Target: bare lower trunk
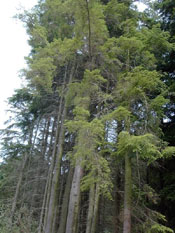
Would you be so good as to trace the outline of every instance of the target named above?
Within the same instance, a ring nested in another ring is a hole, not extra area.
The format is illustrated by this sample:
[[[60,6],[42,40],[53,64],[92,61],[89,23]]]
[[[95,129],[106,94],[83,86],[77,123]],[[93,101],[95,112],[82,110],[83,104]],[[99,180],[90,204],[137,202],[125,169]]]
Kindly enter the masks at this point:
[[[47,149],[47,142],[49,133],[50,123],[50,117],[45,123],[42,139],[41,154],[38,159],[37,166],[36,178],[36,182],[34,183],[34,187],[33,194],[31,200],[31,208],[35,206],[35,197],[39,192],[39,191],[41,188],[41,181],[40,176],[41,178],[41,173],[42,165],[44,165],[43,163],[45,158],[45,154]],[[45,185],[44,186],[45,188]],[[32,214],[32,211],[31,212]]]
[[[120,216],[121,197],[119,193],[119,190],[122,190],[120,189],[121,185],[121,180],[120,176],[121,177],[119,172],[119,168],[116,174],[116,179],[115,188],[116,186],[115,195],[115,208],[114,223],[114,233],[119,233],[120,231]]]
[[[132,193],[131,186],[132,181],[131,172],[131,160],[128,155],[125,155],[125,184],[124,205],[124,220],[123,229],[123,233],[131,233],[131,195],[132,197],[131,191]]]
[[[47,208],[47,212],[45,217],[44,232],[47,233],[55,233],[56,229],[56,220],[58,213],[58,203],[60,191],[59,189],[60,179],[60,172],[61,166],[62,154],[64,139],[64,122],[66,115],[66,107],[65,102],[66,90],[67,68],[66,68],[64,80],[64,85],[62,90],[62,94],[60,106],[58,118],[58,124],[61,126],[57,129],[58,139],[58,143],[56,139],[55,146],[54,155],[54,161],[52,161],[52,168],[50,172],[50,179],[49,183],[47,203],[46,202]],[[67,80],[67,84],[69,84],[72,80],[74,70],[74,66],[72,66],[72,70],[70,71],[69,80]]]
[[[48,219],[48,212],[50,207],[49,206],[51,191],[52,185],[52,181],[54,172],[55,160],[56,160],[57,146],[59,138],[60,128],[60,122],[61,116],[63,105],[63,97],[61,97],[59,107],[57,121],[57,126],[54,145],[52,156],[51,164],[49,170],[47,181],[47,185],[48,184],[46,188],[47,188],[47,192],[45,208],[44,225],[44,233],[45,231]]]
[[[94,207],[93,216],[94,216],[92,222],[92,224],[91,233],[95,233],[96,229],[97,220],[98,214],[99,200],[100,195],[99,194],[99,186],[100,185],[96,184],[95,193]]]
[[[64,119],[66,111],[65,107],[64,106],[63,114],[61,120],[60,132],[59,136],[58,145],[58,149],[56,158],[55,162],[55,166],[53,172],[52,183],[50,193],[50,198],[48,208],[47,223],[46,221],[45,233],[51,233],[53,228],[54,231],[54,227],[53,225],[55,216],[54,215],[56,212],[58,198],[59,192],[59,187],[61,162],[62,149],[64,138],[64,127],[63,122],[64,124]]]
[[[56,149],[56,145],[55,143],[54,148],[53,155],[51,164],[49,170],[47,180],[45,187],[43,202],[41,211],[40,216],[39,226],[38,229],[38,233],[42,233],[44,228],[45,221],[47,214],[48,205],[49,199],[49,189],[51,185],[51,179],[52,175],[51,175],[53,171],[53,167],[55,159]],[[56,116],[54,119],[54,123],[53,121],[51,137],[49,144],[49,149],[47,158],[49,159],[51,154],[52,154],[52,150],[54,135],[54,131],[56,126],[56,122],[60,121],[59,120],[59,117],[61,113],[61,102],[59,107],[60,113],[58,110],[58,120]],[[57,131],[55,138],[55,141],[58,141],[58,133]],[[58,131],[58,127],[57,130]]]
[[[89,206],[87,222],[86,233],[95,233],[96,229],[97,217],[98,213],[99,199],[99,185],[97,184],[95,185],[93,185],[90,190],[89,201]]]
[[[66,229],[65,233],[76,233],[77,231],[78,214],[79,212],[80,194],[80,183],[83,172],[80,163],[80,161],[77,161],[76,166],[74,172],[74,174],[71,189],[69,201],[68,215],[67,220]]]
[[[40,216],[40,220],[38,229],[38,233],[42,233],[43,231],[43,222],[46,209],[45,210],[46,204],[47,195],[48,189],[48,179],[46,185],[45,189],[43,202]]]
[[[95,195],[95,191],[94,184],[93,184],[90,190],[89,199],[89,206],[87,219],[86,232],[87,233],[91,233],[92,221],[93,217],[94,203]]]
[[[62,207],[60,222],[59,229],[58,228],[58,233],[65,233],[66,223],[68,211],[69,201],[68,201],[69,199],[71,187],[72,182],[73,170],[71,167],[67,178],[65,190],[63,198]]]

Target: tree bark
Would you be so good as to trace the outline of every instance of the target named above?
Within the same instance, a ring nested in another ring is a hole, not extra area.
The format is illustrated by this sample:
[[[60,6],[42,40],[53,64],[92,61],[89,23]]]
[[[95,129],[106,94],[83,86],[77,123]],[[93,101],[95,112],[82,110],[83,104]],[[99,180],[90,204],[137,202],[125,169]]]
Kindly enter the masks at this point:
[[[47,122],[46,129],[45,128],[44,132],[43,144],[42,153],[43,158],[45,156],[48,144],[48,140],[50,125],[50,117]]]
[[[50,194],[48,209],[48,213],[46,225],[45,229],[45,233],[51,233],[53,228],[54,215],[57,207],[57,204],[59,192],[59,183],[60,173],[62,149],[64,138],[64,127],[63,122],[64,124],[64,119],[66,111],[65,107],[64,106],[63,114],[61,120],[60,132],[59,136],[58,145],[58,149],[53,172],[52,183],[51,187]]]
[[[92,221],[93,217],[94,203],[95,196],[95,192],[94,183],[90,189],[89,198],[89,206],[87,220],[86,229],[86,233],[91,233]]]
[[[65,233],[77,233],[77,226],[79,209],[80,197],[80,186],[81,178],[83,174],[83,171],[80,164],[80,160],[81,159],[77,160],[74,172],[74,174],[71,189],[69,201],[68,215],[67,220],[66,229]]]
[[[55,233],[55,226],[56,222],[55,220],[57,216],[54,216],[58,214],[57,209],[58,202],[59,198],[59,192],[60,174],[62,155],[63,146],[64,140],[64,122],[66,115],[66,111],[65,98],[67,90],[66,89],[66,83],[67,82],[68,85],[72,80],[75,66],[72,66],[72,70],[70,71],[69,78],[67,81],[66,80],[67,78],[67,66],[66,68],[64,80],[63,91],[61,96],[62,102],[61,100],[60,106],[58,118],[58,124],[61,127],[57,127],[57,134],[56,138],[57,139],[58,136],[58,141],[56,139],[55,143],[55,148],[53,153],[54,155],[54,161],[52,161],[52,168],[50,172],[50,179],[48,192],[47,205],[47,212],[45,217],[44,232],[47,233]]]
[[[131,185],[132,185],[131,168],[131,160],[128,155],[125,155],[125,181],[124,204],[124,220],[123,229],[123,233],[131,233],[131,204],[132,190]]]
[[[55,130],[56,128],[57,120],[57,116],[55,116],[53,122],[52,126],[51,135],[49,143],[49,147],[47,155],[47,159],[49,160],[52,155],[53,145],[54,143],[53,142],[55,134],[53,133],[57,130]]]
[[[90,190],[89,201],[89,207],[87,220],[86,233],[95,233],[96,229],[97,217],[98,213],[99,201],[99,186],[98,184],[94,184],[91,188]]]
[[[60,223],[58,231],[58,233],[65,233],[66,223],[68,211],[69,201],[68,201],[69,199],[71,187],[73,174],[73,170],[71,167],[67,178],[65,190],[63,198],[62,207],[61,215],[60,219]]]
[[[64,79],[64,84],[62,87],[62,92],[61,96],[58,110],[57,123],[56,133],[55,137],[54,148],[53,148],[51,164],[49,170],[47,181],[48,186],[46,187],[47,189],[47,193],[45,209],[44,223],[44,227],[43,228],[45,233],[46,231],[46,227],[48,227],[49,229],[48,221],[52,221],[48,219],[50,219],[50,217],[48,217],[49,211],[51,207],[50,206],[51,191],[52,187],[52,183],[54,171],[55,164],[57,151],[58,144],[60,132],[60,125],[61,117],[63,109],[63,95],[65,87],[67,73],[67,69],[65,72]],[[52,129],[54,130],[54,125]],[[51,227],[51,225],[53,224],[49,223]]]
[[[45,188],[44,197],[41,211],[39,225],[38,229],[38,233],[42,233],[43,231],[43,222],[46,209],[45,210],[46,204],[46,202],[48,190],[48,180],[49,182],[48,178],[46,184]]]
[[[120,227],[119,229],[120,223],[120,216],[119,218],[120,213],[121,199],[121,195],[120,197],[119,191],[121,187],[121,177],[120,170],[119,167],[116,173],[116,177],[115,181],[116,179],[115,188],[116,186],[115,191],[115,208],[114,223],[115,223],[114,228],[114,230],[115,228],[114,233],[119,233]]]
[[[100,193],[99,190],[99,184],[96,184],[95,191],[94,207],[93,215],[92,224],[91,232],[89,233],[95,233],[96,231],[96,227],[98,214],[99,202]]]

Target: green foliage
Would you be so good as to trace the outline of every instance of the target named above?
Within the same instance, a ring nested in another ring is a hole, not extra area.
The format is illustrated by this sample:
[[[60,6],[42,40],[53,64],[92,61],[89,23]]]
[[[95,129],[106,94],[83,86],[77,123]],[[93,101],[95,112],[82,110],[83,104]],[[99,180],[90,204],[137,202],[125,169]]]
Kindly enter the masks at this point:
[[[102,92],[102,87],[105,85],[106,81],[100,74],[100,70],[96,70],[98,69],[90,71],[91,70],[85,70],[84,75],[84,77],[81,83],[73,83],[69,85],[69,89],[68,93],[66,97],[66,103],[70,105],[81,106],[85,108],[88,108],[91,102],[92,103],[97,103],[102,102],[106,99],[106,95]]]
[[[96,52],[99,45],[103,43],[105,38],[107,37],[107,29],[105,23],[103,11],[103,7],[100,1],[94,0],[87,2],[89,1],[73,0],[68,0],[67,3],[71,9],[71,12],[73,8],[73,10],[75,22],[75,35],[76,37],[81,39],[86,44],[90,43],[87,41],[90,39],[91,46],[93,49],[93,54]],[[83,50],[85,49],[84,47]]]
[[[100,193],[101,194],[105,197],[110,200],[112,200],[112,196],[111,193],[113,186],[111,179],[111,171],[109,167],[109,165],[106,159],[100,156],[96,153],[95,155],[94,153],[94,158],[91,158],[91,163],[87,162],[90,164],[86,164],[85,169],[86,170],[88,171],[88,174],[83,177],[81,181],[81,190],[84,191],[89,190],[92,185],[94,184],[98,184]]]
[[[114,92],[116,104],[119,105],[119,104],[123,106],[131,112],[131,120],[130,125],[131,123],[137,132],[138,128],[134,126],[139,125],[147,130],[150,128],[153,132],[158,131],[159,120],[163,115],[163,109],[168,102],[164,97],[165,93],[165,84],[161,80],[160,74],[156,71],[152,71],[146,70],[141,67],[137,67],[130,72],[125,73],[121,75],[116,89]],[[154,126],[157,125],[157,128]]]
[[[91,186],[95,183],[99,184],[100,192],[102,194],[107,198],[111,199],[111,193],[110,193],[112,186],[110,175],[110,170],[109,165],[106,159],[101,156],[100,152],[100,148],[102,145],[104,137],[104,126],[100,120],[96,119],[90,122],[85,121],[88,111],[78,107],[78,118],[76,114],[75,121],[70,121],[65,124],[71,132],[77,131],[77,143],[74,147],[73,158],[74,164],[76,160],[81,160],[81,166],[87,171],[87,175],[82,178],[81,187],[82,191],[89,190]],[[77,114],[77,107],[75,110]]]
[[[121,76],[120,83],[118,87],[119,90],[118,91],[120,96],[125,100],[125,99],[129,101],[129,99],[139,99],[143,100],[146,95],[150,95],[154,93],[155,92],[161,92],[165,87],[164,83],[160,80],[160,75],[159,73],[155,71],[151,71],[145,70],[141,67],[137,67],[130,72]],[[125,84],[125,88],[123,89],[120,87]]]
[[[48,32],[47,37],[48,37],[48,41],[51,42],[55,39],[60,38],[62,39],[66,37],[71,39],[73,27],[72,20],[73,20],[72,15],[69,10],[70,9],[67,4],[67,1],[55,0],[47,0],[42,6],[41,4],[41,8],[43,8],[45,12],[45,14],[41,15],[41,24],[45,26]]]
[[[73,111],[73,112],[75,116],[75,118],[74,119],[78,121],[80,120],[87,119],[90,115],[89,111],[84,109],[85,108],[80,107],[76,107]]]
[[[15,219],[13,224],[11,226],[10,219],[10,205],[3,205],[1,202],[0,204],[0,229],[1,233],[6,233],[10,232],[17,233],[22,232],[31,233],[35,233],[37,228],[37,224],[35,220],[31,218],[30,212],[28,208],[24,207],[17,211],[17,212],[15,215]]]
[[[170,1],[161,1],[161,12],[165,14],[162,26],[157,22],[160,18],[151,8],[142,14],[137,13],[132,0],[63,0],[40,0],[32,11],[19,16],[26,23],[29,40],[32,50],[30,55],[27,59],[28,67],[23,73],[28,82],[27,87],[19,90],[9,99],[11,109],[15,114],[14,121],[2,132],[3,140],[2,156],[6,159],[0,167],[0,199],[3,203],[0,229],[3,233],[10,232],[9,225],[10,208],[7,204],[5,197],[12,201],[14,190],[7,190],[11,185],[17,183],[15,169],[21,170],[19,164],[25,152],[33,152],[23,178],[21,195],[28,196],[27,201],[29,206],[23,207],[24,200],[19,200],[16,210],[12,232],[36,232],[35,220],[39,220],[42,196],[36,195],[36,204],[29,200],[36,184],[30,187],[30,177],[40,177],[40,170],[30,172],[33,161],[37,161],[39,168],[41,160],[45,165],[44,169],[57,165],[51,163],[57,160],[49,155],[56,147],[55,128],[59,129],[61,124],[65,124],[67,129],[63,135],[62,158],[60,179],[64,189],[58,188],[64,193],[65,182],[69,166],[68,159],[72,165],[79,163],[85,172],[81,182],[81,191],[88,191],[92,185],[98,185],[101,194],[109,199],[100,218],[102,225],[102,229],[96,229],[96,232],[108,231],[113,232],[113,226],[108,227],[108,221],[114,225],[111,219],[115,218],[119,226],[116,230],[120,232],[122,211],[124,170],[122,157],[128,157],[132,159],[133,170],[132,176],[133,180],[132,190],[134,197],[132,201],[136,206],[132,209],[133,232],[173,232],[171,229],[160,224],[165,221],[165,216],[148,208],[152,206],[154,210],[162,196],[169,201],[174,201],[174,186],[167,183],[168,177],[164,176],[163,181],[156,180],[156,189],[160,182],[169,184],[160,191],[160,199],[151,185],[144,183],[151,180],[151,175],[154,168],[150,165],[148,175],[146,165],[160,158],[163,162],[175,155],[175,150],[173,146],[167,147],[161,151],[160,141],[157,137],[160,132],[160,122],[164,116],[166,107],[171,121],[174,117],[173,85],[168,89],[172,91],[169,96],[166,84],[173,83],[174,67],[169,55],[173,54],[174,44],[170,42],[174,40],[173,29],[174,22],[169,12],[174,15]],[[158,71],[163,65],[165,70],[172,66],[168,81]],[[56,119],[57,112],[62,112],[66,101],[65,123],[60,116]],[[113,196],[118,203],[113,215]],[[85,227],[80,220],[81,230],[85,232]],[[174,175],[171,173],[171,180],[169,174],[169,180],[174,182]],[[38,184],[44,189],[43,183],[39,180]],[[83,204],[87,204],[89,200],[82,200]],[[39,153],[40,160],[35,159]],[[61,104],[61,111],[57,110]],[[35,213],[32,213],[33,204]],[[83,220],[86,214],[82,213]],[[103,206],[103,198],[100,205]],[[43,180],[47,179],[45,174]]]
[[[76,38],[71,39],[65,38],[63,40],[61,39],[56,39],[45,48],[46,49],[41,51],[44,56],[45,54],[43,53],[45,53],[54,58],[54,64],[58,66],[59,65],[65,65],[66,62],[73,59],[75,56],[78,49],[80,49],[81,45],[81,41]]]
[[[107,121],[111,120],[115,120],[119,121],[126,120],[131,116],[131,113],[125,108],[121,106],[120,105],[117,109],[110,113],[104,116],[104,120],[109,120]]]
[[[46,28],[40,25],[37,25],[32,29],[31,34],[30,44],[35,46],[35,48],[45,47],[48,43],[47,38],[47,32]]]
[[[94,71],[85,70],[84,77],[81,83],[77,85],[73,84],[70,86],[70,90],[67,96],[67,102],[72,101],[76,107],[75,107],[73,111],[74,115],[74,120],[66,122],[66,125],[69,131],[77,133],[76,144],[74,147],[73,157],[73,161],[81,161],[81,166],[87,171],[87,175],[84,176],[81,183],[81,188],[83,191],[88,189],[95,183],[99,184],[100,192],[106,197],[111,199],[111,195],[110,192],[112,185],[110,177],[110,169],[107,160],[100,155],[101,147],[103,143],[104,137],[104,125],[100,120],[95,118],[89,122],[90,113],[87,109],[89,108],[90,102],[94,101],[98,103],[98,99],[97,96],[102,93],[101,87],[107,82],[100,74],[100,70],[92,70]],[[95,99],[93,98],[95,94]]]
[[[143,28],[142,32],[140,35],[140,39],[144,42],[145,46],[145,49],[154,54],[158,62],[162,62],[162,61],[167,53],[173,49],[173,44],[169,43],[170,34],[167,32],[161,30],[160,24],[156,24],[155,26],[154,24],[151,30],[146,29],[148,28]]]
[[[37,52],[33,57],[33,59],[28,59],[29,69],[24,71],[24,74],[28,77],[26,78],[32,82],[30,83],[38,89],[36,90],[44,91],[48,93],[52,92],[52,86],[54,77],[57,75],[58,67],[58,65],[61,66],[65,65],[65,63],[74,58],[77,50],[80,46],[80,44],[78,40],[74,38],[75,39],[69,39],[65,38],[64,40],[59,39],[55,39],[52,43],[48,43],[44,48],[39,48],[36,50]]]
[[[37,88],[42,90],[43,89],[47,92],[51,92],[52,81],[53,79],[54,73],[56,69],[56,67],[53,63],[53,59],[49,57],[45,57],[44,59],[43,57],[39,59],[37,58],[34,63],[30,65],[31,70],[27,72],[28,79],[29,77],[32,81],[32,82]]]
[[[168,232],[173,233],[175,232],[171,229],[165,226],[158,224],[154,224],[151,228],[151,230],[147,233],[160,233],[158,232],[163,233],[167,233]]]
[[[169,101],[169,100],[164,98],[162,95],[158,95],[155,99],[153,99],[150,106],[151,108],[152,109],[157,113],[160,118],[163,114],[164,113],[163,108]]]
[[[106,24],[107,22],[108,29],[111,37],[113,36],[117,37],[121,36],[124,32],[128,31],[128,27],[130,31],[132,28],[136,28],[136,24],[137,14],[133,9],[131,9],[129,1],[123,1],[123,2],[115,0],[109,0],[105,8]]]
[[[166,158],[167,159],[168,158],[172,158],[170,157],[175,156],[175,147],[171,146],[167,147],[162,151],[162,153],[165,159]]]
[[[128,155],[131,157],[138,155],[140,158],[145,159],[149,161],[149,163],[157,159],[162,157],[162,156],[159,150],[157,138],[153,135],[152,134],[148,134],[137,136],[131,135],[127,132],[124,131],[119,134],[118,144],[117,148],[118,148],[117,154],[123,156],[127,154]]]
[[[144,69],[151,69],[155,67],[155,59],[154,55],[149,52],[149,51],[145,49],[145,46],[142,40],[138,37],[137,36],[137,32],[134,36],[127,38],[129,37],[122,36],[118,38],[109,38],[104,44],[101,48],[102,52],[103,52],[105,61],[108,65],[108,66],[112,63],[116,65],[119,69],[124,70],[129,70],[137,66],[142,66],[146,68]]]

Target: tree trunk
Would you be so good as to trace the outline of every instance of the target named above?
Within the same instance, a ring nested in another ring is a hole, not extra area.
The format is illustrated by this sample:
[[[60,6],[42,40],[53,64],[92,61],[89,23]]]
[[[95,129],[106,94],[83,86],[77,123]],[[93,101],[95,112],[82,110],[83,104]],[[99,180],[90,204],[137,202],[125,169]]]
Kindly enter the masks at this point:
[[[61,120],[60,132],[59,136],[58,145],[58,149],[53,172],[52,183],[50,193],[50,195],[48,209],[47,221],[46,222],[45,233],[51,233],[53,228],[54,216],[57,206],[58,197],[59,193],[59,187],[61,162],[62,148],[64,140],[64,119],[66,111],[66,109],[64,106],[63,114]]]
[[[93,215],[92,224],[91,232],[89,233],[95,233],[96,231],[96,227],[98,214],[99,202],[100,193],[99,190],[99,184],[96,184],[95,191],[94,207]]]
[[[19,177],[18,182],[16,188],[14,199],[12,204],[11,213],[11,225],[13,222],[13,220],[16,208],[18,198],[19,194],[22,181],[24,172],[24,170],[26,166],[29,156],[30,155],[26,153],[23,161]]]
[[[120,214],[121,198],[120,193],[119,195],[119,190],[122,190],[120,189],[121,187],[121,177],[120,170],[119,167],[116,173],[116,177],[115,181],[116,179],[115,188],[116,186],[115,191],[115,208],[114,223],[114,233],[119,233],[120,227],[120,216],[119,218]]]
[[[34,127],[33,124],[29,133],[29,141],[28,145],[30,146],[30,151],[28,153],[26,152],[23,160],[20,172],[19,177],[16,188],[15,194],[12,205],[11,212],[11,220],[10,218],[11,225],[13,222],[13,220],[16,208],[18,197],[19,197],[20,189],[22,182],[23,177],[25,168],[27,164],[30,154],[34,147],[35,140],[35,136],[34,138],[34,142],[32,144],[33,131]],[[37,125],[37,131],[38,129],[38,123]]]
[[[58,112],[57,122],[57,126],[54,145],[52,156],[51,164],[49,170],[47,181],[48,185],[47,190],[46,204],[45,209],[46,209],[45,213],[44,222],[44,229],[45,229],[47,224],[48,214],[50,198],[52,183],[53,176],[54,172],[55,161],[56,159],[57,147],[59,138],[60,130],[60,123],[62,111],[63,105],[63,95],[61,95],[60,102]],[[63,94],[63,91],[64,87],[62,87],[62,94]]]
[[[91,188],[90,190],[89,201],[89,207],[87,220],[86,233],[95,233],[96,229],[97,216],[98,212],[99,200],[99,186],[98,184],[94,184]]]
[[[45,156],[48,144],[48,140],[50,125],[50,117],[47,122],[46,129],[44,131],[43,146],[41,151],[43,151],[41,153],[43,157]]]
[[[52,155],[53,151],[53,142],[55,134],[53,133],[57,130],[55,130],[56,128],[57,120],[57,116],[55,116],[53,121],[51,133],[51,137],[50,138],[48,151],[47,156],[48,161]]]
[[[68,201],[69,199],[71,187],[72,182],[73,170],[71,167],[67,178],[65,190],[63,198],[62,207],[61,215],[60,219],[60,223],[58,231],[58,233],[65,233],[66,223],[68,211],[69,201]]]
[[[66,106],[64,102],[65,102],[66,90],[67,68],[66,66],[65,76],[64,79],[64,83],[62,91],[61,100],[59,110],[58,120],[58,124],[61,127],[57,127],[57,134],[53,153],[53,157],[54,161],[52,161],[51,169],[50,170],[49,180],[48,196],[46,206],[47,209],[45,218],[44,231],[46,233],[55,233],[55,224],[56,222],[54,221],[58,212],[57,213],[57,208],[59,197],[59,192],[60,174],[62,155],[63,146],[64,140],[64,122],[66,115]],[[70,72],[69,79],[67,82],[68,85],[72,80],[74,70],[74,66],[72,66],[72,70]],[[57,140],[58,137],[58,142]]]
[[[92,220],[94,216],[93,217],[94,205],[95,194],[95,190],[94,183],[90,189],[89,198],[89,206],[87,220],[86,229],[86,233],[91,233],[92,221]]]
[[[49,170],[47,181],[47,187],[46,185],[47,191],[46,201],[45,208],[44,225],[43,230],[44,228],[44,232],[46,232],[46,227],[50,226],[48,224],[49,218],[48,214],[51,207],[50,206],[50,199],[51,195],[52,183],[54,171],[55,163],[56,159],[57,149],[59,139],[60,131],[61,126],[60,125],[61,117],[63,109],[63,95],[65,87],[67,73],[67,69],[65,72],[64,80],[64,84],[62,87],[62,92],[59,105],[58,112],[57,121],[57,125],[55,137],[54,146],[52,154],[51,164]],[[52,129],[53,131],[54,129],[54,124]],[[51,227],[51,223],[49,223],[50,225]]]
[[[131,160],[128,155],[125,155],[125,181],[124,204],[124,220],[123,229],[123,233],[131,233],[131,204],[132,190],[131,185],[132,185],[131,168]]]
[[[66,228],[66,232],[64,233],[77,233],[77,226],[79,209],[80,195],[80,185],[81,179],[83,172],[80,164],[80,160],[77,160],[72,183],[70,195],[69,202],[68,214]]]
[[[44,197],[41,211],[39,225],[38,229],[38,233],[42,233],[43,231],[43,222],[46,209],[45,210],[46,204],[46,202],[48,190],[48,180],[49,182],[48,178],[46,184],[45,188]]]

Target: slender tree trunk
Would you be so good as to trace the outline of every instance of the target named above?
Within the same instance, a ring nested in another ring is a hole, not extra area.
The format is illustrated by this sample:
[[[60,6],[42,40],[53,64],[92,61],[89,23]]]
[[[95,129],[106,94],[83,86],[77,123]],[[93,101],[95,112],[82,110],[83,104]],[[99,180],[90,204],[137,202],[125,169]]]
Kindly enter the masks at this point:
[[[94,184],[91,188],[90,190],[89,201],[89,206],[87,222],[86,233],[95,233],[96,229],[97,219],[99,203],[99,186],[98,184]]]
[[[47,155],[47,156],[48,161],[52,155],[53,149],[54,139],[56,128],[57,120],[57,116],[55,116],[53,121],[52,126],[51,135],[49,143],[49,147]]]
[[[86,233],[91,233],[92,221],[92,220],[94,216],[93,217],[94,206],[95,192],[94,183],[90,189],[89,198],[89,206],[87,220],[86,229]]]
[[[38,228],[38,233],[42,233],[43,232],[44,224],[44,217],[46,216],[47,208],[47,204],[49,189],[49,185],[50,179],[49,179],[51,171],[51,170],[52,169],[49,169],[48,176],[45,187],[43,202],[40,215],[39,227]],[[57,117],[54,117],[54,119],[52,127],[51,138],[49,144],[48,159],[49,159],[52,149],[51,149],[52,147],[54,135],[55,126],[56,126]],[[52,160],[52,163],[51,164],[54,162]],[[50,168],[52,167],[50,165]],[[60,103],[60,105],[59,108],[61,105]],[[53,160],[55,160],[54,158]],[[57,137],[57,134],[56,135]],[[55,147],[56,149],[56,146]]]
[[[96,184],[95,195],[94,205],[94,209],[93,216],[94,216],[92,222],[92,224],[91,233],[95,233],[96,231],[97,219],[98,215],[99,201],[100,194],[99,190],[100,192],[99,188],[99,184]]]
[[[89,204],[88,215],[87,220],[86,233],[95,233],[96,229],[97,217],[98,213],[99,201],[99,186],[98,184],[95,184],[91,187],[90,191],[89,200]]]
[[[11,225],[13,222],[13,220],[16,208],[18,198],[19,194],[22,181],[24,172],[24,170],[26,166],[29,156],[27,153],[26,153],[23,161],[19,177],[18,182],[16,188],[14,199],[12,204],[11,215]]]
[[[40,216],[40,220],[38,229],[38,233],[42,233],[43,231],[43,222],[46,209],[45,210],[47,197],[48,189],[48,184],[49,180],[47,179],[46,185],[45,188],[44,197],[42,207]]]
[[[86,6],[88,21],[88,38],[89,42],[88,40],[89,48],[89,54],[90,62],[92,58],[92,54],[91,41],[91,21],[90,16],[89,5],[89,1],[88,0],[84,0],[86,1]]]
[[[38,193],[38,191],[40,188],[40,184],[41,180],[40,182],[41,170],[41,166],[40,162],[43,162],[44,158],[47,148],[47,142],[49,133],[50,123],[50,118],[46,120],[43,132],[41,147],[41,154],[38,158],[37,166],[36,179],[34,186],[33,195],[32,194],[31,205],[31,209],[34,205],[35,207],[35,197]]]
[[[77,233],[77,226],[79,209],[80,197],[80,184],[81,178],[83,174],[83,172],[80,164],[80,160],[77,160],[74,172],[74,174],[71,189],[69,201],[68,215],[67,220],[66,229],[65,233]]]
[[[53,227],[52,231],[53,233],[57,232],[57,231],[59,224],[60,210],[62,203],[62,199],[65,187],[64,188],[65,184],[65,181],[63,176],[60,171],[59,178],[60,181],[58,185],[59,186],[57,191],[58,197],[56,201],[55,209],[54,212],[53,223]],[[61,171],[61,167],[60,165],[60,169]],[[60,163],[61,165],[61,162]]]
[[[62,149],[64,138],[64,124],[63,126],[66,110],[64,106],[63,114],[61,120],[61,124],[59,137],[58,144],[58,149],[56,158],[55,162],[55,166],[53,172],[52,183],[50,193],[50,198],[48,208],[48,213],[46,226],[45,231],[45,233],[51,233],[53,228],[54,216],[57,206],[58,202],[57,204],[59,193],[59,187],[61,162]]]
[[[44,134],[43,142],[42,155],[44,157],[46,153],[48,143],[48,139],[50,126],[50,119],[49,117],[47,124]]]
[[[120,227],[119,229],[120,222],[119,218],[120,212],[121,198],[119,192],[121,184],[121,175],[119,171],[119,168],[116,174],[115,194],[115,208],[114,223],[115,223],[114,228],[114,230],[115,228],[114,233],[119,233],[119,231]]]
[[[55,146],[57,149],[56,153],[54,150],[55,155],[54,164],[52,164],[52,170],[51,168],[49,187],[48,192],[49,192],[48,196],[47,207],[47,211],[45,219],[44,232],[47,233],[55,233],[55,223],[54,218],[55,220],[57,213],[58,215],[57,208],[59,197],[59,192],[60,174],[62,155],[63,146],[64,140],[64,122],[66,115],[66,107],[64,99],[66,95],[66,87],[67,67],[65,73],[63,92],[62,95],[62,103],[59,109],[63,109],[58,117],[59,119],[57,124],[60,124],[60,128],[58,130],[58,144],[56,139],[56,144]],[[75,67],[73,66],[71,71],[70,72],[69,79],[67,82],[68,85],[72,80],[74,69]],[[59,117],[61,114],[61,118],[59,118]]]
[[[131,160],[128,155],[125,155],[125,181],[124,204],[124,220],[123,229],[123,233],[131,233],[131,204],[132,190],[131,185],[132,185],[131,168]]]
[[[33,129],[33,125],[32,125],[29,136],[29,141],[30,151],[28,153],[26,152],[22,163],[21,170],[19,176],[18,182],[16,188],[15,194],[12,205],[11,212],[11,217],[10,221],[12,225],[13,221],[13,220],[16,209],[18,197],[19,197],[20,189],[22,182],[24,174],[24,171],[28,161],[30,154],[30,153],[33,149],[35,141],[35,137],[34,139],[34,143],[32,145]],[[38,126],[37,129],[38,131]]]
[[[45,208],[44,225],[43,230],[44,228],[44,232],[46,232],[46,225],[48,228],[48,217],[49,219],[48,215],[50,207],[49,205],[50,201],[51,191],[52,186],[52,182],[54,171],[55,163],[56,159],[57,149],[59,139],[60,129],[60,122],[63,109],[63,100],[64,86],[63,84],[62,90],[62,94],[60,100],[59,109],[58,109],[57,126],[56,133],[55,137],[54,148],[53,148],[51,164],[49,170],[48,176],[47,180],[48,178],[47,184],[48,182],[47,191],[46,204]],[[65,85],[66,79],[65,81],[67,73],[68,72],[65,72],[64,83]],[[53,128],[54,130],[54,125]]]
[[[69,199],[71,187],[73,174],[73,170],[71,167],[67,178],[65,190],[63,198],[62,207],[61,215],[60,219],[60,223],[58,231],[58,233],[65,233],[66,227],[66,223],[68,211],[69,201],[68,201]]]

